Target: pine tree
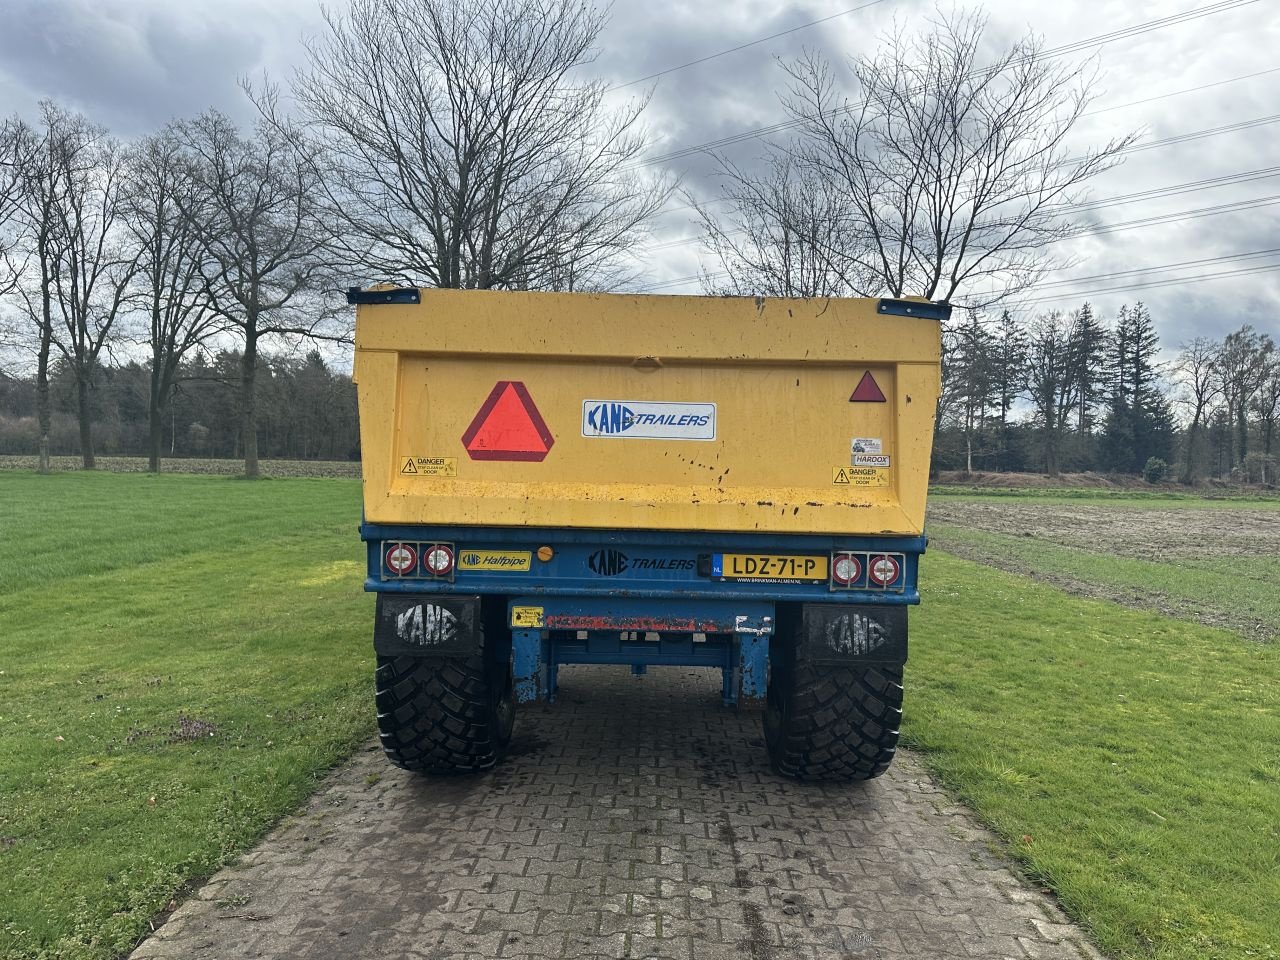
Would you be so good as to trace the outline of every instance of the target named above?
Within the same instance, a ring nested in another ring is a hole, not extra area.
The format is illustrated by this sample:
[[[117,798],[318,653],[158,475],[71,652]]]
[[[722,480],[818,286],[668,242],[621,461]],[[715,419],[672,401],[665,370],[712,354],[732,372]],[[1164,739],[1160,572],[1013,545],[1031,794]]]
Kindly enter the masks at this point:
[[[1172,458],[1174,423],[1170,405],[1160,385],[1161,369],[1158,363],[1159,339],[1149,312],[1143,303],[1139,302],[1132,308],[1122,306],[1111,341],[1111,350],[1106,367],[1109,382],[1108,414],[1104,430],[1103,453],[1110,467],[1121,472],[1140,472],[1149,458],[1156,457],[1167,461]]]
[[[953,331],[953,350],[950,369],[957,409],[956,413],[966,444],[966,471],[972,472],[975,440],[980,442],[989,414],[996,402],[995,363],[996,339],[979,312],[971,311],[964,323]]]
[[[1109,337],[1106,329],[1097,318],[1090,303],[1086,302],[1071,315],[1071,376],[1074,381],[1076,427],[1080,434],[1092,433],[1097,409],[1106,400],[1105,361],[1109,345]]]
[[[992,357],[993,365],[993,397],[998,424],[997,470],[1010,470],[1010,428],[1009,415],[1017,397],[1026,389],[1028,340],[1025,330],[1009,311],[1005,310],[1002,314],[995,332],[995,340]]]

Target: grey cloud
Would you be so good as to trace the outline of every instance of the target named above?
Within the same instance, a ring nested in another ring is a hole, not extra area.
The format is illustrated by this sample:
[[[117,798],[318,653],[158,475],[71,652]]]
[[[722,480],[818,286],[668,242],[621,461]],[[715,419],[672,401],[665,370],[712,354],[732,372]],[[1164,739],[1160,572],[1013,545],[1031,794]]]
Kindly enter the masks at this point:
[[[173,117],[195,114],[213,105],[243,118],[248,112],[236,80],[263,67],[271,19],[257,19],[229,4],[204,6],[135,2],[94,3],[89,0],[20,0],[8,4],[0,37],[0,90],[5,90],[8,109],[29,113],[36,101],[49,96],[81,110],[125,137],[149,132]]]

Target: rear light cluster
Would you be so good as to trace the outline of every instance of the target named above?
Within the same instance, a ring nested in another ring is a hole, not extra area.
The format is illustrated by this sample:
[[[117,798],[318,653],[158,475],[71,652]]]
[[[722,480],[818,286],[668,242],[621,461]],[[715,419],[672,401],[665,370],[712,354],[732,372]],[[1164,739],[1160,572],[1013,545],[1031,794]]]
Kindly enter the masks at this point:
[[[878,590],[900,592],[905,588],[905,554],[841,551],[833,554],[831,564],[831,590]]]
[[[402,579],[452,580],[455,566],[455,550],[453,544],[441,543],[427,543],[407,541],[387,541],[382,544],[382,579]]]

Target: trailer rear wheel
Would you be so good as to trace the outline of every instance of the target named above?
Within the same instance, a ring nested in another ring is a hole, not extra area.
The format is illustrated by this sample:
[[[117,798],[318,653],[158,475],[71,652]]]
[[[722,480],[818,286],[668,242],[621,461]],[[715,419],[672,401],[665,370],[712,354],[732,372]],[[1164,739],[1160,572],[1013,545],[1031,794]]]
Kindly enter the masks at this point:
[[[423,773],[473,773],[494,767],[509,743],[514,725],[514,690],[508,644],[505,655],[438,658],[407,656],[378,656],[376,672],[376,702],[381,743],[390,761],[403,769]]]
[[[771,669],[764,722],[766,741],[772,763],[778,773],[804,781],[848,781],[873,779],[887,770],[896,752],[902,711],[903,665],[863,661],[846,665],[811,665],[796,657],[795,644],[781,644]]]

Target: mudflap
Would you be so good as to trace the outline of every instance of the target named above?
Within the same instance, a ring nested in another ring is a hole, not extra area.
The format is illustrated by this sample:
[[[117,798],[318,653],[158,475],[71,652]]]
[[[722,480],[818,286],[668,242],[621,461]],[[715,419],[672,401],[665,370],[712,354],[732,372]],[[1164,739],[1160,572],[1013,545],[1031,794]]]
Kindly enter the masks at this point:
[[[481,628],[480,596],[424,595],[379,593],[377,597],[374,636],[375,653],[384,656],[466,657],[477,655],[483,651],[483,632]]]
[[[806,604],[779,604],[778,619],[780,635],[795,642],[797,658],[812,664],[885,663],[902,664],[907,661],[907,607],[899,605]]]

